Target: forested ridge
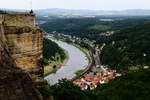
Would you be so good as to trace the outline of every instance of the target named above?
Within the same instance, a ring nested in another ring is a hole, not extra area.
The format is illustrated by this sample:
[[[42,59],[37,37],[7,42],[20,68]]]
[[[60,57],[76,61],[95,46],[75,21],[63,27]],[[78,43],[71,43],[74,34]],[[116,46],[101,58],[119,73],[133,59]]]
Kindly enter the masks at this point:
[[[47,20],[47,22],[43,24],[40,25],[40,27],[44,29],[47,32],[52,33],[50,32],[55,31],[60,32],[68,34],[73,33],[75,35],[83,35],[85,36],[90,34],[94,34],[94,35],[99,33],[100,32],[108,30],[118,30],[135,26],[143,23],[147,21],[149,21],[149,17],[145,16],[146,17],[138,17],[138,16],[133,17],[121,16],[107,17],[103,16],[105,17],[86,18],[68,18],[60,19],[62,18],[57,19]]]
[[[129,67],[133,67],[133,66],[137,67],[146,66],[150,66],[150,22],[147,22],[147,23],[139,25],[135,27],[123,30],[120,32],[112,36],[110,41],[115,41],[115,42],[114,46],[111,42],[106,46],[105,46],[102,52],[101,58],[104,65],[105,63],[113,68],[120,69],[127,69]]]
[[[97,44],[98,43],[101,43],[106,42],[106,43],[110,42],[111,37],[100,36],[101,33],[108,31],[114,31],[119,30],[119,31],[124,29],[131,28],[135,27],[135,26],[143,24],[150,21],[150,17],[148,16],[142,17],[144,16],[135,16],[131,17],[125,16],[100,16],[102,17],[88,18],[68,18],[60,19],[62,18],[57,19],[47,20],[47,22],[43,24],[40,25],[40,27],[46,31],[46,32],[51,33],[54,31],[59,32],[57,33],[62,33],[67,34],[74,35],[78,36],[82,38],[87,38],[91,40],[95,40]]]

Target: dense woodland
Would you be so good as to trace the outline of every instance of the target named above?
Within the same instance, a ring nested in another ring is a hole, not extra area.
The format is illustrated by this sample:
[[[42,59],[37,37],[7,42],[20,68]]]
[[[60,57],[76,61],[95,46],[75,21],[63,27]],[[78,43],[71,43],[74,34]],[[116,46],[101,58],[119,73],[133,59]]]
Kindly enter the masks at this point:
[[[139,25],[135,27],[123,30],[120,32],[116,34],[111,37],[111,41],[115,41],[116,42],[113,46],[110,42],[107,46],[105,46],[102,52],[102,55],[100,56],[102,60],[103,64],[111,66],[112,68],[119,69],[126,69],[130,67],[150,66],[150,22],[147,22],[147,23]]]
[[[48,39],[44,39],[44,41],[43,45],[44,43],[43,47],[43,51],[44,65],[47,65],[48,64],[48,60],[57,60],[53,57],[55,57],[57,53],[60,57],[62,61],[66,58],[66,55],[63,49],[59,47],[56,43]]]
[[[134,16],[136,17],[118,16],[112,16],[108,17],[104,16],[103,17],[89,18],[73,18],[59,19],[55,19],[47,20],[47,23],[40,25],[40,27],[44,29],[46,32],[50,33],[54,31],[56,31],[62,33],[77,35],[81,37],[86,37],[90,39],[95,39],[100,42],[102,41],[100,37],[100,39],[97,38],[101,32],[105,32],[107,30],[120,30],[126,28],[134,27],[135,26],[146,22],[150,20],[150,18],[145,16],[146,17],[142,17]]]

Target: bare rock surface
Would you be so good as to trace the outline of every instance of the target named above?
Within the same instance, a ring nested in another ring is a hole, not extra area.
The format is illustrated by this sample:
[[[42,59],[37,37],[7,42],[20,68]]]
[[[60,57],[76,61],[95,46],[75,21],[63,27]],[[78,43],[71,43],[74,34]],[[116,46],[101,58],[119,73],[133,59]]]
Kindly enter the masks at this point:
[[[43,100],[41,95],[37,88],[37,87],[34,80],[38,80],[38,77],[41,78],[43,71],[42,65],[40,64],[40,60],[42,57],[42,40],[43,42],[42,32],[34,23],[34,15],[23,13],[15,13],[0,13],[0,100]],[[34,79],[31,77],[34,76]]]

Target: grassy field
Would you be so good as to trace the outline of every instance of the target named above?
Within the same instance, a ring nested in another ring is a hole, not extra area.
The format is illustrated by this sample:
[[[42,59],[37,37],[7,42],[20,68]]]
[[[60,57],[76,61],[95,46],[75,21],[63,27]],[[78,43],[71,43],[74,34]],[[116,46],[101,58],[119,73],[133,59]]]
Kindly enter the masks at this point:
[[[82,72],[83,74],[84,70],[85,69],[81,70],[80,70],[75,73],[77,76],[81,75]]]
[[[102,25],[95,25],[90,27],[89,28],[89,29],[98,30],[104,30],[112,28],[110,26]]]
[[[54,60],[56,61],[49,61],[49,65],[45,66],[44,69],[44,77],[49,75],[53,73],[56,73],[59,68],[61,68],[62,65],[64,65],[65,61],[66,63],[69,57],[67,51],[64,50],[66,56],[64,60],[62,61],[60,58],[60,55],[58,54],[53,58],[59,58],[59,59]]]
[[[45,77],[53,73],[56,73],[57,69],[52,69],[52,70],[48,72],[44,72],[44,77]]]

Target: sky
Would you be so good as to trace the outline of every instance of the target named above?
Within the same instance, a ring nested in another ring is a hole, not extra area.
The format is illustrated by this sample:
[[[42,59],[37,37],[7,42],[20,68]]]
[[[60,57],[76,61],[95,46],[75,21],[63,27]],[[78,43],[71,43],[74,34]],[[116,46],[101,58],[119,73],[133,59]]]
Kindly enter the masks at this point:
[[[150,9],[150,0],[32,0],[32,2],[31,4],[31,0],[0,0],[0,8],[4,8],[17,9],[39,9],[56,8],[73,9],[81,9],[98,10],[117,10],[134,9]]]

